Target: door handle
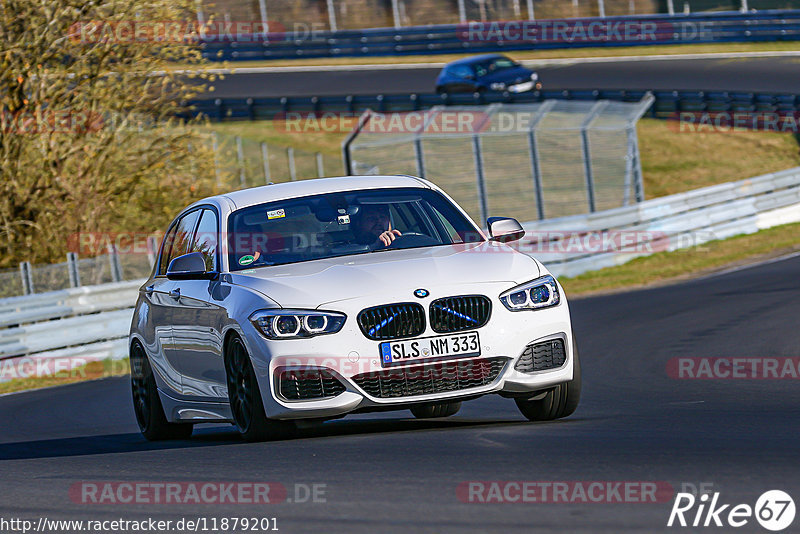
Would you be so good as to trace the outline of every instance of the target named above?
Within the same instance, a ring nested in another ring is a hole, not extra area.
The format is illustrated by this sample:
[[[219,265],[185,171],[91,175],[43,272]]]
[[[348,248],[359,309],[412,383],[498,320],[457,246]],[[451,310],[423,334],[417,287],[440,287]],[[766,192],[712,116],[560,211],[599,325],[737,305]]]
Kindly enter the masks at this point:
[[[175,288],[177,289],[174,289],[169,292],[169,296],[174,299],[177,300],[180,298],[180,288]]]
[[[146,294],[149,296],[154,292],[155,285],[153,283],[152,285],[146,286],[145,289]]]

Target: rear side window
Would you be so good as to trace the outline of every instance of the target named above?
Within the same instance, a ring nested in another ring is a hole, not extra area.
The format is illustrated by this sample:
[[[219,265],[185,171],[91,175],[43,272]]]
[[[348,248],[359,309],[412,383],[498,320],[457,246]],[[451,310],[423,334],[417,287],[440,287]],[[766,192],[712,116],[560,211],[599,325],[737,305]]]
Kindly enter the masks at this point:
[[[472,75],[472,70],[470,66],[466,65],[457,65],[449,68],[449,74],[455,77],[462,78],[467,78]]]
[[[195,210],[183,216],[173,227],[165,238],[159,265],[159,274],[165,274],[171,260],[188,252],[192,237],[200,212],[200,210]]]

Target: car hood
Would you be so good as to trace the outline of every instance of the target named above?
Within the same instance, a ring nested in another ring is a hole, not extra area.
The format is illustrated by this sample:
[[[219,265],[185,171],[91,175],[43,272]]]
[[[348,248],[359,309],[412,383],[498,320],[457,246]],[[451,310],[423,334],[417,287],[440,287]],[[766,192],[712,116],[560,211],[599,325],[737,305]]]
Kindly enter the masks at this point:
[[[338,301],[375,296],[376,302],[380,302],[389,295],[405,294],[409,300],[414,290],[420,288],[428,289],[435,296],[435,288],[445,286],[464,286],[492,282],[506,282],[511,286],[536,278],[541,273],[538,264],[534,259],[500,243],[483,242],[475,243],[377,252],[232,272],[232,282],[258,291],[285,308],[298,308],[313,309]]]
[[[533,71],[524,67],[520,66],[507,69],[504,69],[484,76],[480,78],[480,82],[485,83],[493,83],[500,82],[508,84],[522,83],[523,82],[530,81],[530,77]]]

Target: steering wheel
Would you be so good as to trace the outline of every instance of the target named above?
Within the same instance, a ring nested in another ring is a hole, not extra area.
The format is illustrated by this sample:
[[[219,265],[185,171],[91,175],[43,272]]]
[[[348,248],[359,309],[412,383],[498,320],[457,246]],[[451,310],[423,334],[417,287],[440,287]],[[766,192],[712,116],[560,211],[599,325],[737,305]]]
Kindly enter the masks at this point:
[[[439,244],[439,242],[427,235],[415,232],[406,232],[401,235],[396,237],[392,243],[386,248],[406,248],[422,246],[427,246]]]

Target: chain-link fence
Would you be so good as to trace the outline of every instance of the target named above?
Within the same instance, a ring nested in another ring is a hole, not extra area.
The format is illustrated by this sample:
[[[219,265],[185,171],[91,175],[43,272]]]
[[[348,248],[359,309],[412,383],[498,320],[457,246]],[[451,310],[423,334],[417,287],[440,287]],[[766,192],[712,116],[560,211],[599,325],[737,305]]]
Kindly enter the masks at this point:
[[[378,27],[400,27],[436,24],[453,24],[471,21],[547,19],[602,16],[618,16],[675,12],[722,11],[749,9],[763,10],[768,9],[800,8],[800,0],[326,0],[296,0],[289,2],[282,0],[202,0],[197,17],[204,21],[261,23],[271,31],[278,32],[287,31],[302,34],[332,29],[358,29]]]
[[[430,180],[443,188],[476,219],[482,221],[492,214],[512,216],[524,221],[573,215],[624,206],[642,200],[644,196],[636,130],[636,123],[653,102],[649,93],[642,101],[633,103],[605,101],[547,101],[531,104],[495,104],[483,107],[436,107],[428,111],[391,114],[367,113],[360,122],[360,128],[344,146],[351,174],[413,174]],[[398,125],[408,125],[407,131],[399,131]]]
[[[228,190],[260,186],[271,182],[276,183],[339,175],[342,173],[341,157],[318,152],[314,153],[290,147],[276,146],[246,138],[212,133],[210,141],[214,145],[216,182],[219,187]]]

